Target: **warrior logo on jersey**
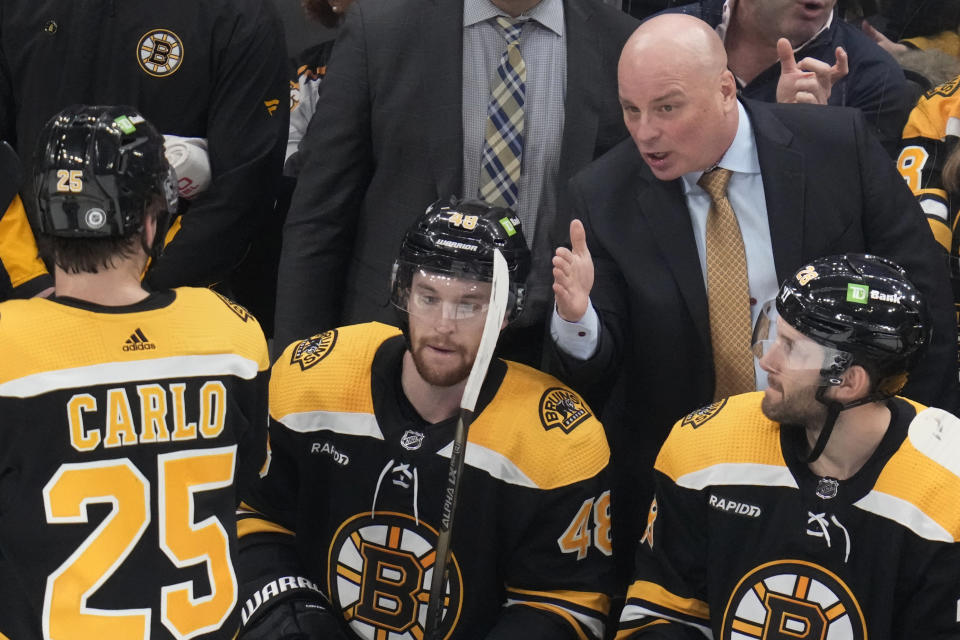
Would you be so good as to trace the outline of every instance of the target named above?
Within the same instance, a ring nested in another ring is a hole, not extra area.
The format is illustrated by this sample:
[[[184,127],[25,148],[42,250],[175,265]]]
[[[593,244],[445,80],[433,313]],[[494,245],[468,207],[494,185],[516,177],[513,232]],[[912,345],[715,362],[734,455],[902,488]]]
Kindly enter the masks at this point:
[[[354,633],[365,640],[381,640],[388,637],[395,640],[419,640],[423,638],[435,558],[436,530],[406,514],[391,512],[376,512],[371,516],[370,511],[354,516],[343,523],[334,537],[329,550],[327,585],[333,606],[338,607]],[[459,619],[462,603],[462,578],[456,556],[451,554],[444,604],[445,609],[439,637],[449,638]]]
[[[854,595],[838,576],[826,569],[810,562],[799,560],[785,560],[766,563],[754,569],[741,580],[732,594],[723,616],[721,640],[744,640],[750,638],[769,640],[865,640],[867,636],[863,613]]]
[[[695,429],[698,428],[718,414],[728,401],[725,397],[724,399],[696,410],[688,414],[682,419],[681,426],[690,426]]]
[[[220,300],[224,302],[243,322],[247,322],[252,317],[248,311],[241,305],[218,293],[214,292]]]
[[[296,363],[300,365],[301,370],[305,370],[315,365],[327,356],[332,350],[336,343],[338,334],[337,330],[334,329],[311,337],[298,343],[294,349],[291,358],[291,365]]]
[[[148,32],[141,38],[137,46],[137,59],[142,69],[148,74],[155,77],[163,77],[171,75],[180,67],[184,56],[184,51],[181,39],[174,32],[164,29],[156,29]]]
[[[587,409],[585,404],[579,396],[569,389],[558,387],[553,387],[546,390],[541,397],[539,405],[540,416],[543,427],[547,430],[557,427],[568,433],[593,415]]]

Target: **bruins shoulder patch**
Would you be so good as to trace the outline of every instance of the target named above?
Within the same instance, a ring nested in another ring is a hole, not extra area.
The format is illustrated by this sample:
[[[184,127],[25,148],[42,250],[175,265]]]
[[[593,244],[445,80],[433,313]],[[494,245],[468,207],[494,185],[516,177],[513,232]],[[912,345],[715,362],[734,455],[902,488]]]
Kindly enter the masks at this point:
[[[572,390],[561,387],[550,387],[542,394],[539,404],[539,413],[543,427],[548,430],[558,427],[568,433],[592,416],[582,399]]]
[[[681,426],[690,426],[695,429],[701,426],[718,414],[727,402],[726,398],[696,410],[688,414],[682,419]]]
[[[923,96],[928,99],[938,95],[945,97],[949,97],[953,95],[960,86],[960,82],[958,82],[958,78],[955,78],[947,82],[929,90]]]
[[[334,329],[311,337],[298,343],[292,353],[290,364],[299,364],[301,370],[305,370],[315,365],[323,359],[331,352],[337,341],[338,333],[336,329]]]
[[[249,321],[252,316],[243,306],[235,302],[215,291],[213,293],[244,322]]]

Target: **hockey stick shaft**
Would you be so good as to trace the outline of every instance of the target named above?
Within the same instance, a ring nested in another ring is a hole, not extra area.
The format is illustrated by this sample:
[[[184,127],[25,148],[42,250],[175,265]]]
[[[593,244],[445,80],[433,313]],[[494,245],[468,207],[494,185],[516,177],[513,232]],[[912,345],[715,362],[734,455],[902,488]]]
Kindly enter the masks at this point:
[[[442,506],[435,561],[433,570],[424,636],[425,640],[433,640],[440,637],[441,623],[443,618],[447,569],[450,556],[454,517],[459,497],[460,481],[464,464],[469,429],[479,393],[489,367],[506,311],[509,283],[506,261],[498,250],[494,250],[494,268],[490,301],[479,347],[465,387],[453,440],[449,468]]]

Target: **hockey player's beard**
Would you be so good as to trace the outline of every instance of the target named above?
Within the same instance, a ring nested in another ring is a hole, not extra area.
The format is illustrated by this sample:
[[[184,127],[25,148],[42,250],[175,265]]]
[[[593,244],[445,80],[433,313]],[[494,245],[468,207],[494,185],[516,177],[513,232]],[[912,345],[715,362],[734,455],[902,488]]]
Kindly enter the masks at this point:
[[[782,386],[771,380],[769,388],[765,393],[761,403],[761,410],[767,418],[782,425],[794,425],[818,429],[822,427],[826,418],[827,410],[823,404],[816,400],[816,386],[807,386],[797,390],[786,391]]]
[[[414,336],[410,348],[411,356],[418,373],[425,381],[434,386],[441,387],[448,387],[458,384],[468,377],[475,358],[467,355],[462,347],[458,345],[442,345],[444,349],[448,349],[453,352],[449,358],[458,362],[449,362],[446,366],[441,366],[431,363],[429,351],[432,347],[422,340],[417,340]]]

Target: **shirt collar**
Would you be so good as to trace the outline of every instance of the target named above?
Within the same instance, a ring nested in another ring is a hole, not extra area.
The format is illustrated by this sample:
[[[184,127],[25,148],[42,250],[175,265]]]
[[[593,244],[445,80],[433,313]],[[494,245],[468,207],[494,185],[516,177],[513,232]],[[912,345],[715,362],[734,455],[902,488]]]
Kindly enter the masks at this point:
[[[759,174],[760,168],[754,136],[748,114],[739,99],[737,103],[738,113],[738,127],[733,141],[718,163],[717,166],[733,171],[734,173]],[[697,183],[705,171],[695,171],[682,175],[684,193],[688,194],[693,188],[699,189]]]
[[[735,9],[737,0],[725,0],[723,7],[721,20],[715,30],[723,41],[728,30],[731,17]],[[793,49],[795,53],[802,49],[831,27],[835,12],[831,11],[826,22],[810,39]]]
[[[521,16],[533,20],[562,37],[564,32],[563,0],[541,0],[538,4]],[[506,14],[489,0],[464,0],[463,27],[469,27],[492,19],[497,16]]]

